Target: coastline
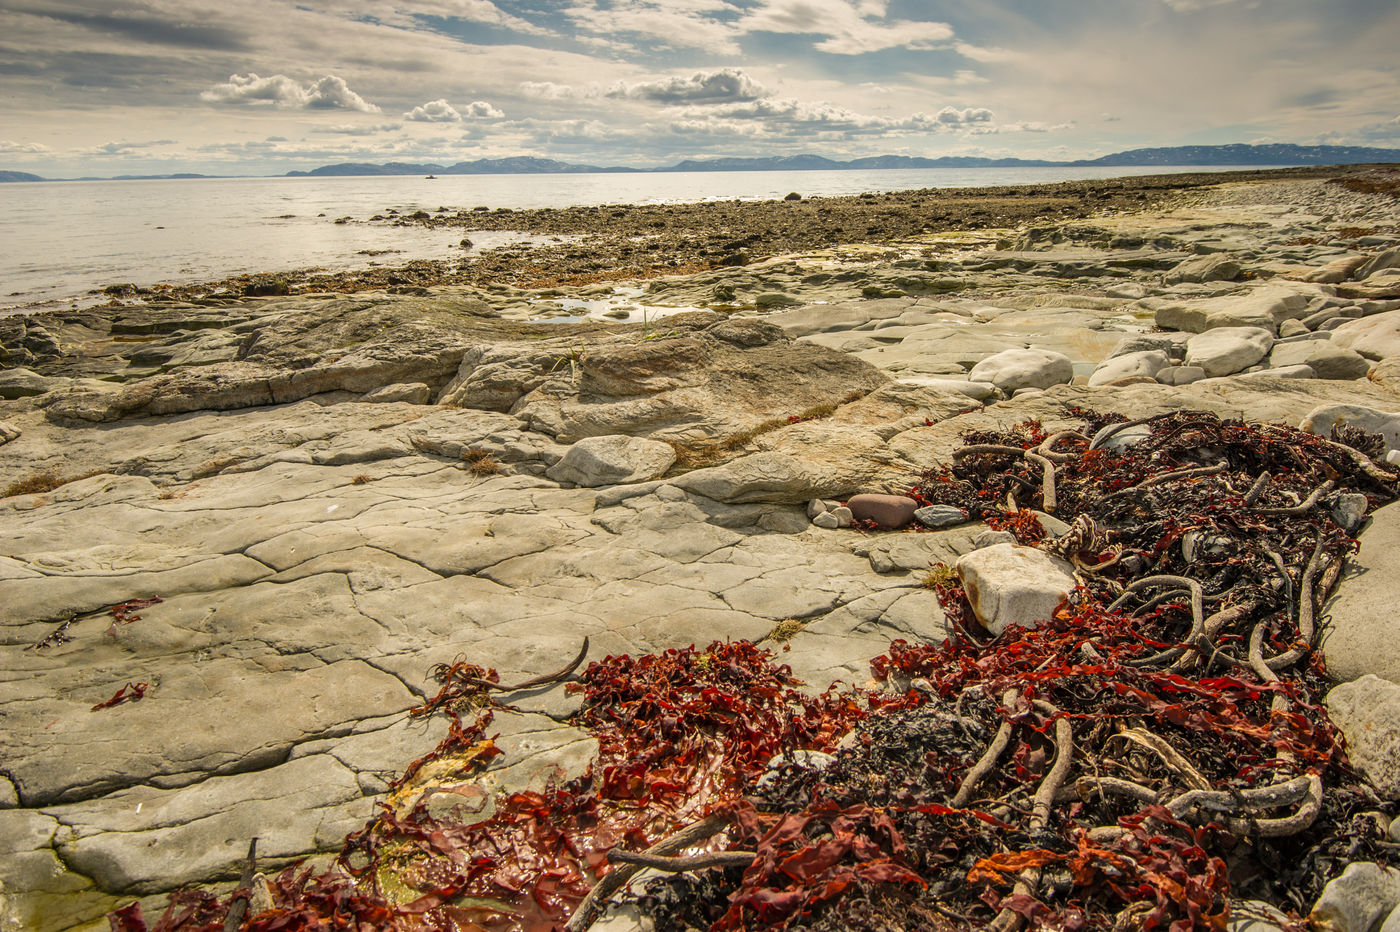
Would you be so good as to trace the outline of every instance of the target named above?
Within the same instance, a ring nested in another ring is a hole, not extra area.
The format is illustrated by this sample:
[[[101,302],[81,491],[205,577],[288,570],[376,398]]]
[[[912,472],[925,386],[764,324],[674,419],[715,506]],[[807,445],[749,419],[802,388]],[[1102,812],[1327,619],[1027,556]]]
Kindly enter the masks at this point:
[[[513,697],[494,723],[502,756],[478,770],[439,761],[410,795],[389,783],[448,733],[445,721],[407,716],[438,689],[428,671],[459,656],[495,669],[507,684],[559,667],[589,638],[589,660],[786,632],[781,660],[815,693],[837,679],[860,686],[893,639],[936,642],[955,632],[935,592],[923,584],[930,567],[983,549],[979,520],[932,532],[852,531],[829,506],[862,493],[903,494],[976,431],[1084,429],[1074,410],[1114,412],[1133,419],[1189,410],[1249,423],[1348,424],[1400,446],[1400,344],[1385,324],[1400,314],[1400,202],[1385,190],[1348,190],[1325,179],[1373,177],[1372,169],[1304,169],[1244,178],[1184,176],[786,202],[497,212],[380,220],[584,237],[453,269],[230,280],[102,308],[0,320],[7,357],[0,373],[0,486],[30,486],[0,500],[13,543],[0,561],[0,602],[10,607],[2,653],[14,677],[0,687],[0,818],[27,847],[1,874],[11,916],[42,930],[82,928],[137,897],[150,915],[181,884],[231,890],[252,835],[264,836],[262,870],[333,852],[386,801],[468,821],[445,802],[544,788],[581,776],[600,753],[597,737],[572,717],[580,700],[555,682]],[[1332,603],[1326,662],[1340,680],[1400,677],[1395,649],[1360,610]],[[1384,599],[1387,572],[1344,576],[1339,598]],[[1373,487],[1361,549],[1398,520]],[[149,696],[95,712],[125,682],[148,684]],[[1329,792],[1364,795],[1356,776],[1329,776]],[[1330,874],[1297,882],[1310,907]],[[1366,728],[1345,726],[1356,758]],[[1308,672],[1296,688],[1323,694]]]
[[[348,293],[385,288],[504,284],[532,288],[593,284],[703,271],[806,250],[864,243],[886,243],[925,235],[1063,221],[1110,210],[1140,210],[1150,201],[1215,184],[1365,174],[1368,165],[1134,175],[1100,180],[970,188],[925,189],[838,197],[805,197],[799,201],[728,201],[673,204],[486,210],[467,205],[409,214],[388,209],[368,216],[345,218],[347,222],[461,231],[467,239],[476,230],[565,238],[567,242],[493,248],[454,260],[425,260],[339,271],[310,268],[285,272],[248,274],[193,284],[138,283],[113,286],[113,297],[202,301],[232,298],[267,291]]]

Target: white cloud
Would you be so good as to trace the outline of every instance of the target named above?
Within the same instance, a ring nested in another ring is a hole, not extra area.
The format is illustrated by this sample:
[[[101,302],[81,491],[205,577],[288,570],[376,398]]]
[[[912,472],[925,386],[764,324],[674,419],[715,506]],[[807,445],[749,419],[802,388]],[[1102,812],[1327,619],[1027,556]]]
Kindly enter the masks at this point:
[[[265,78],[251,72],[246,75],[232,74],[227,82],[211,87],[200,94],[200,98],[206,102],[220,104],[268,104],[285,109],[343,109],[371,113],[380,112],[380,108],[366,101],[348,87],[344,79],[333,75],[327,75],[317,81],[304,85],[283,74],[275,74]]]
[[[921,112],[901,117],[889,117],[864,114],[825,102],[809,103],[790,98],[767,97],[759,100],[727,106],[705,114],[698,112],[690,114],[691,119],[673,122],[672,126],[683,132],[697,133],[706,127],[726,130],[745,120],[763,124],[768,132],[806,134],[830,132],[852,134],[887,134],[892,135],[951,131],[991,125],[994,115],[988,108],[944,108],[932,115]]]
[[[568,85],[551,82],[537,82],[529,81],[520,83],[519,89],[522,94],[528,97],[544,100],[561,100],[584,96],[592,96],[596,95]]]
[[[463,111],[462,118],[493,119],[501,119],[505,117],[504,112],[487,102],[478,100],[470,103]]]
[[[356,19],[371,18],[378,22],[397,27],[410,29],[418,27],[423,16],[465,21],[503,28],[529,35],[548,35],[548,31],[521,18],[505,12],[490,0],[413,0],[408,3],[395,0],[321,0],[320,8],[329,12]]]
[[[598,0],[578,0],[563,12],[579,29],[613,40],[619,35],[637,35],[653,40],[652,44],[664,47],[698,48],[719,54],[732,55],[741,51],[736,40],[739,33],[732,24],[716,18],[714,14],[729,14],[734,9],[722,0],[615,0],[605,8],[599,6]]]
[[[766,89],[742,71],[733,67],[710,72],[698,72],[688,77],[678,77],[628,84],[619,82],[607,92],[607,96],[653,101],[670,105],[725,103],[756,100],[767,95]]]
[[[36,143],[24,143],[7,140],[0,140],[0,154],[40,154],[50,152],[49,147]]]
[[[943,22],[885,19],[885,2],[837,0],[767,0],[740,20],[738,27],[746,32],[762,31],[783,34],[808,34],[828,37],[814,45],[818,50],[836,54],[854,55],[894,48],[926,49],[940,46],[952,40],[954,33],[952,27]]]
[[[396,123],[382,123],[369,125],[357,124],[335,124],[327,126],[315,126],[310,128],[309,133],[322,134],[356,136],[367,136],[402,129],[402,124]],[[269,141],[286,141],[285,137],[268,137]]]
[[[960,41],[955,43],[953,47],[957,53],[972,60],[984,63],[993,63],[1017,61],[1023,57],[1021,53],[1002,48],[977,46],[970,43]]]
[[[444,99],[440,98],[415,107],[410,111],[403,114],[403,119],[415,122],[458,122],[462,119],[461,114]]]

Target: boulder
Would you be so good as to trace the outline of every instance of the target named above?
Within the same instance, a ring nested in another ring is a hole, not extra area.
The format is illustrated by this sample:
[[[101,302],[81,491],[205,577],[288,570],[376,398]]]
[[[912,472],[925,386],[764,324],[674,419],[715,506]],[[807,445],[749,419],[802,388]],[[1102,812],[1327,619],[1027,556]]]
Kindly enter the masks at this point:
[[[1400,902],[1400,870],[1386,868],[1371,862],[1356,862],[1347,866],[1341,875],[1328,883],[1308,916],[1309,925],[1318,932],[1372,932]]]
[[[896,529],[904,526],[912,520],[919,506],[915,500],[904,496],[866,493],[853,496],[846,504],[854,520],[869,520],[884,528]]]
[[[557,463],[545,472],[554,481],[572,483],[579,486],[592,487],[647,481],[661,476],[675,463],[676,453],[672,446],[664,442],[622,435],[586,437],[574,443]]]
[[[1189,258],[1180,263],[1165,274],[1163,283],[1170,285],[1185,283],[1199,283],[1217,281],[1234,281],[1239,277],[1242,270],[1238,262],[1223,254],[1209,254]]]
[[[1400,248],[1391,248],[1372,257],[1357,268],[1355,276],[1358,280],[1369,278],[1376,273],[1381,271],[1400,267]]]
[[[21,436],[22,431],[8,422],[0,421],[0,445],[10,442]]]
[[[1167,354],[1161,350],[1146,350],[1124,355],[1112,357],[1099,364],[1088,380],[1088,384],[1092,386],[1107,384],[1124,378],[1139,377],[1156,378],[1159,372],[1170,366],[1170,360]]]
[[[1174,361],[1179,361],[1184,358],[1186,343],[1190,334],[1169,331],[1165,332],[1134,334],[1119,341],[1109,353],[1107,358],[1123,356],[1151,350],[1161,351]]]
[[[1161,370],[1156,374],[1156,379],[1163,384],[1172,385],[1187,385],[1206,378],[1205,370],[1198,366],[1171,366]]]
[[[969,381],[991,383],[998,389],[1008,394],[1027,387],[1044,389],[1054,385],[1068,383],[1073,376],[1073,364],[1069,357],[1057,352],[1047,350],[1012,348],[988,357],[974,366],[969,375]]]
[[[1326,695],[1325,704],[1329,715],[1345,736],[1348,758],[1380,796],[1388,800],[1400,800],[1400,685],[1368,673],[1356,680],[1336,686]]]
[[[1275,344],[1270,354],[1268,364],[1275,368],[1299,365],[1309,366],[1318,378],[1347,380],[1364,377],[1369,370],[1371,363],[1356,352],[1334,345],[1330,340],[1305,340],[1294,343]]]
[[[939,529],[962,524],[968,520],[967,514],[959,507],[948,505],[931,505],[919,508],[914,513],[914,519],[924,526],[933,529]]]
[[[1049,618],[1054,609],[1076,585],[1072,567],[1066,561],[1034,548],[1004,543],[979,549],[960,557],[955,564],[955,569],[979,622],[995,636],[1010,626],[1032,627]]]
[[[1256,369],[1236,374],[1238,378],[1250,379],[1254,378],[1275,379],[1313,379],[1319,377],[1311,367],[1304,365],[1293,365],[1283,367],[1264,369]]]
[[[1387,412],[1366,406],[1346,404],[1330,404],[1317,407],[1307,414],[1299,423],[1299,429],[1322,436],[1329,436],[1336,427],[1351,426],[1383,437],[1388,449],[1400,449],[1400,412]]]
[[[1269,352],[1274,342],[1271,330],[1258,327],[1221,327],[1197,334],[1188,341],[1185,365],[1201,367],[1209,378],[1234,374],[1260,362]]]
[[[1391,311],[1346,322],[1333,329],[1331,342],[1334,346],[1352,350],[1368,358],[1379,359],[1400,354],[1400,311]]]
[[[1186,302],[1158,304],[1155,309],[1155,321],[1158,328],[1199,333],[1223,327],[1256,327],[1268,330],[1272,334],[1283,320],[1300,317],[1306,313],[1309,300],[1307,296],[1291,289],[1277,286],[1263,286],[1245,294]]]
[[[1321,645],[1331,677],[1341,682],[1348,682],[1372,674],[1400,685],[1400,643],[1394,635],[1392,620],[1395,605],[1400,603],[1400,583],[1394,570],[1394,555],[1400,548],[1400,507],[1393,504],[1373,511],[1370,523],[1359,535],[1360,550],[1350,562],[1347,575],[1324,610],[1331,620],[1324,631]]]
[[[1367,261],[1366,256],[1347,256],[1333,261],[1310,272],[1301,276],[1299,280],[1312,283],[1333,284],[1345,281],[1361,266]]]

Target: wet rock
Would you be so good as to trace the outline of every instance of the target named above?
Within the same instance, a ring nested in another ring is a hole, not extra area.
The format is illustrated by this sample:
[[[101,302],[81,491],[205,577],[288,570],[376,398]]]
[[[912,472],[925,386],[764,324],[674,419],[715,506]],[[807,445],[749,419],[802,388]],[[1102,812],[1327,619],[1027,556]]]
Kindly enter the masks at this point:
[[[913,518],[919,506],[915,500],[904,496],[866,493],[851,497],[846,506],[855,520],[869,520],[884,528],[896,529],[907,525]]]
[[[964,523],[968,520],[966,513],[959,507],[947,505],[931,505],[919,508],[913,514],[914,519],[924,526],[934,529],[949,527]]]
[[[647,481],[661,476],[675,463],[676,453],[671,445],[663,442],[621,435],[583,438],[570,446],[558,463],[545,472],[553,480],[588,487]]]
[[[997,544],[976,550],[957,559],[955,569],[978,619],[992,635],[999,635],[1009,626],[1033,627],[1049,618],[1054,609],[1076,585],[1071,566],[1065,561],[1036,549],[1015,544]]]
[[[1308,916],[1309,924],[1319,932],[1372,932],[1400,902],[1400,871],[1369,862],[1357,862],[1349,865],[1340,876],[1328,883]]]
[[[982,360],[969,373],[969,381],[991,383],[1000,391],[1011,394],[1022,388],[1044,388],[1069,382],[1073,375],[1073,364],[1069,357],[1054,351],[1031,349],[1008,349]]]
[[[1274,342],[1271,331],[1256,327],[1219,327],[1197,335],[1188,340],[1185,365],[1202,367],[1208,377],[1218,377],[1237,373],[1257,363],[1267,355]]]
[[[1326,695],[1325,704],[1331,718],[1345,735],[1348,758],[1383,799],[1400,800],[1400,684],[1369,674],[1335,687]]]

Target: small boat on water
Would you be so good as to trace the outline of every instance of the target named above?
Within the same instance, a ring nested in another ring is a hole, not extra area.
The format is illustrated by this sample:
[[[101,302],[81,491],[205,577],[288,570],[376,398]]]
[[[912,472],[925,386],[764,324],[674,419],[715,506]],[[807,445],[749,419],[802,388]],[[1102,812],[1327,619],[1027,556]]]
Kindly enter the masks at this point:
[[[436,180],[436,176],[431,174],[425,177],[427,178],[424,180]]]

